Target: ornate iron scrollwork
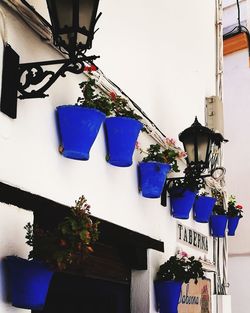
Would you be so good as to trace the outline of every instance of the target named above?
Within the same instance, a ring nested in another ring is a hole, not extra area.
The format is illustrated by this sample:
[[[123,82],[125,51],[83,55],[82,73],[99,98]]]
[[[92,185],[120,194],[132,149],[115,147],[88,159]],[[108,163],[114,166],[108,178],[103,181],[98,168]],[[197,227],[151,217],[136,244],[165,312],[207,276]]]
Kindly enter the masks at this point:
[[[78,74],[83,73],[85,65],[85,62],[91,62],[99,56],[92,56],[90,57],[84,56],[73,59],[67,59],[51,61],[39,62],[20,64],[19,67],[19,82],[18,90],[20,94],[18,98],[22,99],[33,98],[44,98],[49,95],[45,93],[48,89],[60,76],[65,77],[67,72]],[[43,67],[56,64],[62,64],[60,68],[55,72],[43,69]],[[35,91],[31,86],[38,86],[38,87]],[[42,84],[44,82],[43,86],[40,87],[38,85]]]

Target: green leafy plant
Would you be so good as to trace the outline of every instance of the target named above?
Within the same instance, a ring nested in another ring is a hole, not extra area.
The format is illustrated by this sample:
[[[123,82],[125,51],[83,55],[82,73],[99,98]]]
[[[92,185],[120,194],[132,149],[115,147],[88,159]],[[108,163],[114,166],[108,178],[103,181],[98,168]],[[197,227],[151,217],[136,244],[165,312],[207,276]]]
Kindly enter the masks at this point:
[[[83,95],[83,97],[79,97],[77,101],[78,105],[80,105],[86,107],[100,110],[102,112],[107,116],[108,116],[112,115],[114,111],[113,104],[110,98],[105,95],[102,93],[97,93],[96,88],[96,80],[90,77],[88,80],[81,83],[79,85]]]
[[[242,218],[243,216],[242,214],[243,206],[239,204],[236,204],[236,197],[232,195],[231,195],[228,200],[228,210],[227,215],[230,217],[238,217]]]
[[[45,262],[53,269],[61,271],[65,270],[74,271],[79,271],[84,261],[89,254],[93,252],[92,244],[98,240],[99,233],[98,228],[99,221],[94,223],[91,219],[89,210],[90,208],[84,196],[81,196],[76,202],[75,206],[71,208],[69,215],[53,230],[45,230],[38,225],[32,225],[29,223],[24,227],[26,230],[26,243],[34,249],[29,254],[29,259],[38,259]]]
[[[163,163],[167,163],[171,165],[173,171],[178,172],[179,172],[179,168],[177,163],[177,159],[184,157],[183,152],[181,151],[175,150],[171,148],[170,147],[165,149],[157,143],[155,144],[150,145],[145,151],[141,148],[139,142],[136,143],[136,149],[140,151],[138,152],[145,154],[146,156],[141,160],[144,162],[149,162],[153,161]]]
[[[213,209],[213,214],[216,215],[226,215],[227,213],[225,209],[224,208],[224,198],[223,193],[219,190],[215,189],[217,188],[212,188],[211,191],[213,197],[216,198],[216,202]]]
[[[183,252],[180,252],[176,255],[170,257],[168,261],[161,265],[157,273],[156,280],[160,281],[171,280],[179,281],[187,283],[193,278],[196,284],[199,278],[205,278],[204,274],[204,270],[202,268],[202,263],[198,260],[196,260],[194,256],[188,257],[187,253]]]
[[[151,144],[147,150],[146,151],[142,151],[147,155],[143,158],[142,162],[156,161],[155,162],[167,163],[171,165],[173,171],[178,172],[179,172],[178,163],[177,165],[177,160],[179,157],[179,152],[174,150],[170,148],[164,149],[158,144]]]
[[[182,196],[183,193],[188,189],[194,192],[198,192],[200,189],[205,187],[205,185],[204,181],[202,177],[200,177],[200,170],[194,165],[190,165],[184,170],[185,176],[181,179],[177,179],[169,182],[168,189],[169,192],[171,196],[178,197]]]
[[[142,119],[141,115],[136,114],[134,109],[130,108],[128,105],[128,101],[124,98],[115,94],[114,92],[110,92],[109,96],[103,93],[97,91],[95,78],[88,77],[90,78],[86,81],[82,82],[79,85],[83,95],[83,97],[79,97],[77,101],[78,105],[79,105],[100,110],[108,116],[129,117],[138,120]]]
[[[133,118],[137,120],[143,119],[142,118],[140,115],[136,114],[134,110],[128,106],[128,101],[124,98],[115,94],[116,93],[112,92],[110,94],[111,103],[112,101],[113,111],[114,115],[118,117],[126,117]]]

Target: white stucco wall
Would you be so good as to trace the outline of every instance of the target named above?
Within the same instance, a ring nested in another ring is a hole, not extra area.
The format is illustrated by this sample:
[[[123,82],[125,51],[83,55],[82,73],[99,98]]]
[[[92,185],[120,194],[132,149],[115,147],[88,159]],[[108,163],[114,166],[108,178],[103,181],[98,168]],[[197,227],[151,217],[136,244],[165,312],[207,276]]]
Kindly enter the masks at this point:
[[[244,49],[231,54],[224,57],[224,109],[225,131],[225,137],[230,140],[229,144],[225,145],[224,154],[224,160],[227,171],[226,180],[228,193],[236,196],[239,203],[243,205],[244,212],[244,216],[240,221],[236,236],[229,239],[229,280],[230,286],[229,291],[232,296],[232,313],[243,313],[249,311],[249,306],[248,295],[245,289],[238,286],[244,286],[244,282],[248,280],[250,259],[249,257],[250,249],[249,229],[250,217],[248,213],[249,200],[248,179],[250,173],[249,160],[249,148],[246,139],[250,130],[248,117],[250,112],[249,106],[250,98],[249,86],[250,82],[250,74],[248,50]],[[235,23],[236,6],[234,9],[234,14],[226,8],[224,13],[226,25]],[[250,16],[249,12],[250,2],[245,0],[241,5],[244,18],[248,21]]]
[[[239,313],[248,312],[249,308],[249,293],[246,287],[246,283],[250,278],[250,268],[249,270],[250,259],[249,255],[243,255],[241,256],[235,256],[229,258],[229,265],[230,269],[229,274],[229,279],[231,283],[230,288],[230,292],[232,295],[232,313]]]
[[[248,212],[249,199],[248,178],[250,173],[249,160],[249,151],[248,147],[245,143],[245,139],[250,130],[248,119],[247,117],[250,112],[249,107],[250,95],[249,91],[250,77],[250,71],[248,63],[248,51],[245,49],[224,57],[224,99],[225,137],[230,140],[230,144],[225,146],[225,167],[228,169],[227,174],[227,185],[228,193],[236,196],[239,203],[243,205],[244,212],[244,216],[240,221],[236,236],[229,239],[229,278],[230,286],[229,290],[232,297],[232,313],[242,313],[247,311],[249,307],[248,298],[243,289],[237,287],[245,281],[249,266],[250,259],[248,255],[250,252],[249,228],[250,218]]]
[[[215,11],[214,2],[201,2],[197,0],[182,3],[159,0],[155,2],[142,0],[136,1],[118,1],[112,0],[107,3],[101,0],[100,7],[103,15],[98,24],[100,28],[95,37],[91,54],[100,54],[101,58],[96,62],[106,75],[121,87],[148,115],[167,136],[177,138],[180,131],[191,125],[196,114],[200,122],[204,124],[204,98],[215,94]],[[67,159],[59,154],[54,112],[57,105],[74,103],[80,94],[78,84],[82,78],[69,73],[66,78],[59,79],[49,90],[50,97],[45,99],[18,100],[18,117],[13,121],[0,112],[0,180],[6,183],[70,206],[81,194],[85,195],[91,205],[91,213],[96,216],[160,240],[165,241],[165,254],[157,253],[157,259],[150,255],[149,264],[153,265],[142,280],[150,284],[159,265],[176,250],[176,220],[170,216],[169,207],[162,207],[159,200],[145,199],[138,194],[136,165],[141,156],[135,154],[133,167],[127,168],[112,167],[105,160],[105,146],[102,128],[92,148],[89,161],[84,162]],[[21,63],[61,58],[59,54],[47,45],[14,14],[3,5],[6,14],[9,42],[21,57]],[[208,236],[208,225],[195,223],[192,218],[183,223]],[[148,299],[150,306],[150,312],[155,312],[153,305],[153,293],[151,289]],[[188,253],[203,256],[200,252],[183,247]],[[212,248],[207,256],[212,261]],[[41,2],[33,0],[31,4],[35,5]],[[40,14],[45,8],[39,6]],[[147,313],[141,310],[135,313]],[[5,217],[5,210],[0,217]],[[210,238],[210,248],[213,240]],[[146,299],[142,297],[141,302]]]

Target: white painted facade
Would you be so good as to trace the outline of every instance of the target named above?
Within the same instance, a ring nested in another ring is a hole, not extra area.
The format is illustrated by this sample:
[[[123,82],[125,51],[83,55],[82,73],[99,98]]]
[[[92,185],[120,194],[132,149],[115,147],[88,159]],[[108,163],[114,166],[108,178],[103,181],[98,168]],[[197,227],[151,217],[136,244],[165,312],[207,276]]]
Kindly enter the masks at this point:
[[[137,174],[136,168],[141,156],[135,152],[133,165],[128,168],[120,168],[109,165],[104,158],[106,153],[103,129],[102,128],[92,148],[89,161],[77,161],[64,158],[58,153],[58,140],[55,121],[55,108],[62,104],[73,104],[80,94],[78,85],[84,77],[80,75],[68,74],[66,78],[59,79],[48,91],[50,96],[45,99],[18,100],[18,117],[15,121],[0,112],[0,181],[69,206],[81,195],[85,195],[91,205],[91,211],[93,215],[164,242],[165,253],[148,250],[148,271],[134,271],[132,279],[132,313],[156,313],[152,281],[160,264],[176,252],[176,247],[181,247],[192,255],[204,257],[203,253],[177,243],[177,220],[170,216],[169,202],[167,208],[160,205],[160,200],[145,199],[138,193]],[[127,93],[148,115],[167,137],[177,138],[180,132],[191,125],[196,115],[203,125],[205,120],[204,114],[205,98],[216,94],[216,49],[215,26],[215,2],[202,2],[197,0],[180,2],[159,0],[155,3],[147,0],[129,1],[101,0],[99,5],[103,15],[98,23],[99,30],[95,37],[91,54],[101,54],[96,63],[104,73]],[[5,5],[1,3],[0,8],[4,10],[9,43],[21,57],[20,63],[62,58],[59,53],[40,39],[22,20]],[[27,220],[32,220],[32,213],[2,204],[0,208],[1,233],[0,240],[0,258],[10,254],[17,254],[24,257],[28,254],[23,228]],[[209,233],[208,224],[198,224],[192,218],[182,223],[209,237],[209,251],[207,258],[213,261],[213,240]],[[4,298],[4,281],[1,285],[0,308],[1,313],[22,312],[22,310],[11,307]],[[43,16],[47,16],[46,7],[42,5],[40,0],[29,1]],[[139,140],[144,144],[153,141],[147,134],[141,134]],[[0,59],[2,59],[3,46],[0,42]],[[213,274],[207,274],[209,278],[213,279]]]
[[[229,290],[232,297],[232,313],[240,313],[249,311],[248,293],[243,286],[249,277],[250,251],[249,228],[250,218],[248,212],[249,197],[248,180],[250,169],[248,160],[249,158],[249,149],[245,140],[250,130],[248,118],[250,111],[249,107],[250,97],[249,87],[250,81],[250,72],[248,54],[248,50],[244,49],[228,55],[224,56],[224,107],[225,129],[225,137],[229,139],[230,143],[225,145],[224,154],[225,167],[229,169],[227,173],[227,188],[229,194],[234,194],[243,206],[244,212],[244,216],[240,221],[237,236],[229,238],[229,281],[230,285]],[[229,31],[231,25],[237,24],[237,10],[235,0],[231,6],[227,6],[228,1],[224,1],[223,26]],[[245,26],[249,29],[250,7],[250,2],[246,0],[240,2],[241,20],[246,22]]]

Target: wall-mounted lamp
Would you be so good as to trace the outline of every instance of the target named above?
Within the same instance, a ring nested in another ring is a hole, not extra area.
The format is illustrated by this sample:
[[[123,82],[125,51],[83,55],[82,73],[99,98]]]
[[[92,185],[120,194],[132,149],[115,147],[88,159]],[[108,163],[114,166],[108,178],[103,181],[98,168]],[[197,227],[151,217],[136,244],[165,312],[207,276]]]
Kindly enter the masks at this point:
[[[1,111],[12,118],[16,118],[17,92],[21,94],[17,97],[21,99],[34,98],[43,98],[49,95],[44,92],[61,76],[65,77],[65,73],[68,72],[79,74],[83,72],[86,60],[90,62],[97,58],[97,56],[85,56],[86,51],[91,48],[95,30],[94,32],[95,25],[101,14],[97,15],[99,0],[47,0],[47,4],[52,26],[52,31],[54,44],[58,47],[60,51],[68,56],[67,59],[19,64],[19,56],[10,46],[6,46],[4,52],[2,83]],[[63,64],[56,72],[50,71],[42,69],[45,66],[56,64]],[[44,81],[46,81],[44,85],[33,91],[33,86],[37,86]]]
[[[209,159],[211,152],[211,148],[215,133],[210,129],[201,125],[198,120],[196,116],[194,123],[188,128],[183,131],[179,134],[179,139],[183,144],[185,150],[187,154],[187,164],[194,164],[202,166],[204,168],[209,168]]]
[[[222,142],[227,142],[220,133],[217,133],[210,129],[201,125],[196,116],[194,123],[188,128],[183,131],[179,134],[179,140],[183,143],[185,151],[187,154],[186,162],[187,160],[187,166],[184,172],[185,173],[185,177],[179,177],[167,178],[162,194],[161,199],[161,204],[166,207],[166,193],[173,185],[178,186],[184,185],[184,184],[196,186],[198,189],[202,187],[204,181],[204,177],[212,176],[216,170],[222,168],[216,168],[217,160]],[[216,147],[216,154],[212,149]],[[208,170],[208,173],[202,174],[206,170]]]
[[[50,16],[54,41],[55,45],[62,49],[66,50],[70,58],[78,57],[79,55],[83,55],[86,49],[91,49],[95,24],[100,15],[96,18],[99,0],[47,0],[47,4]]]

